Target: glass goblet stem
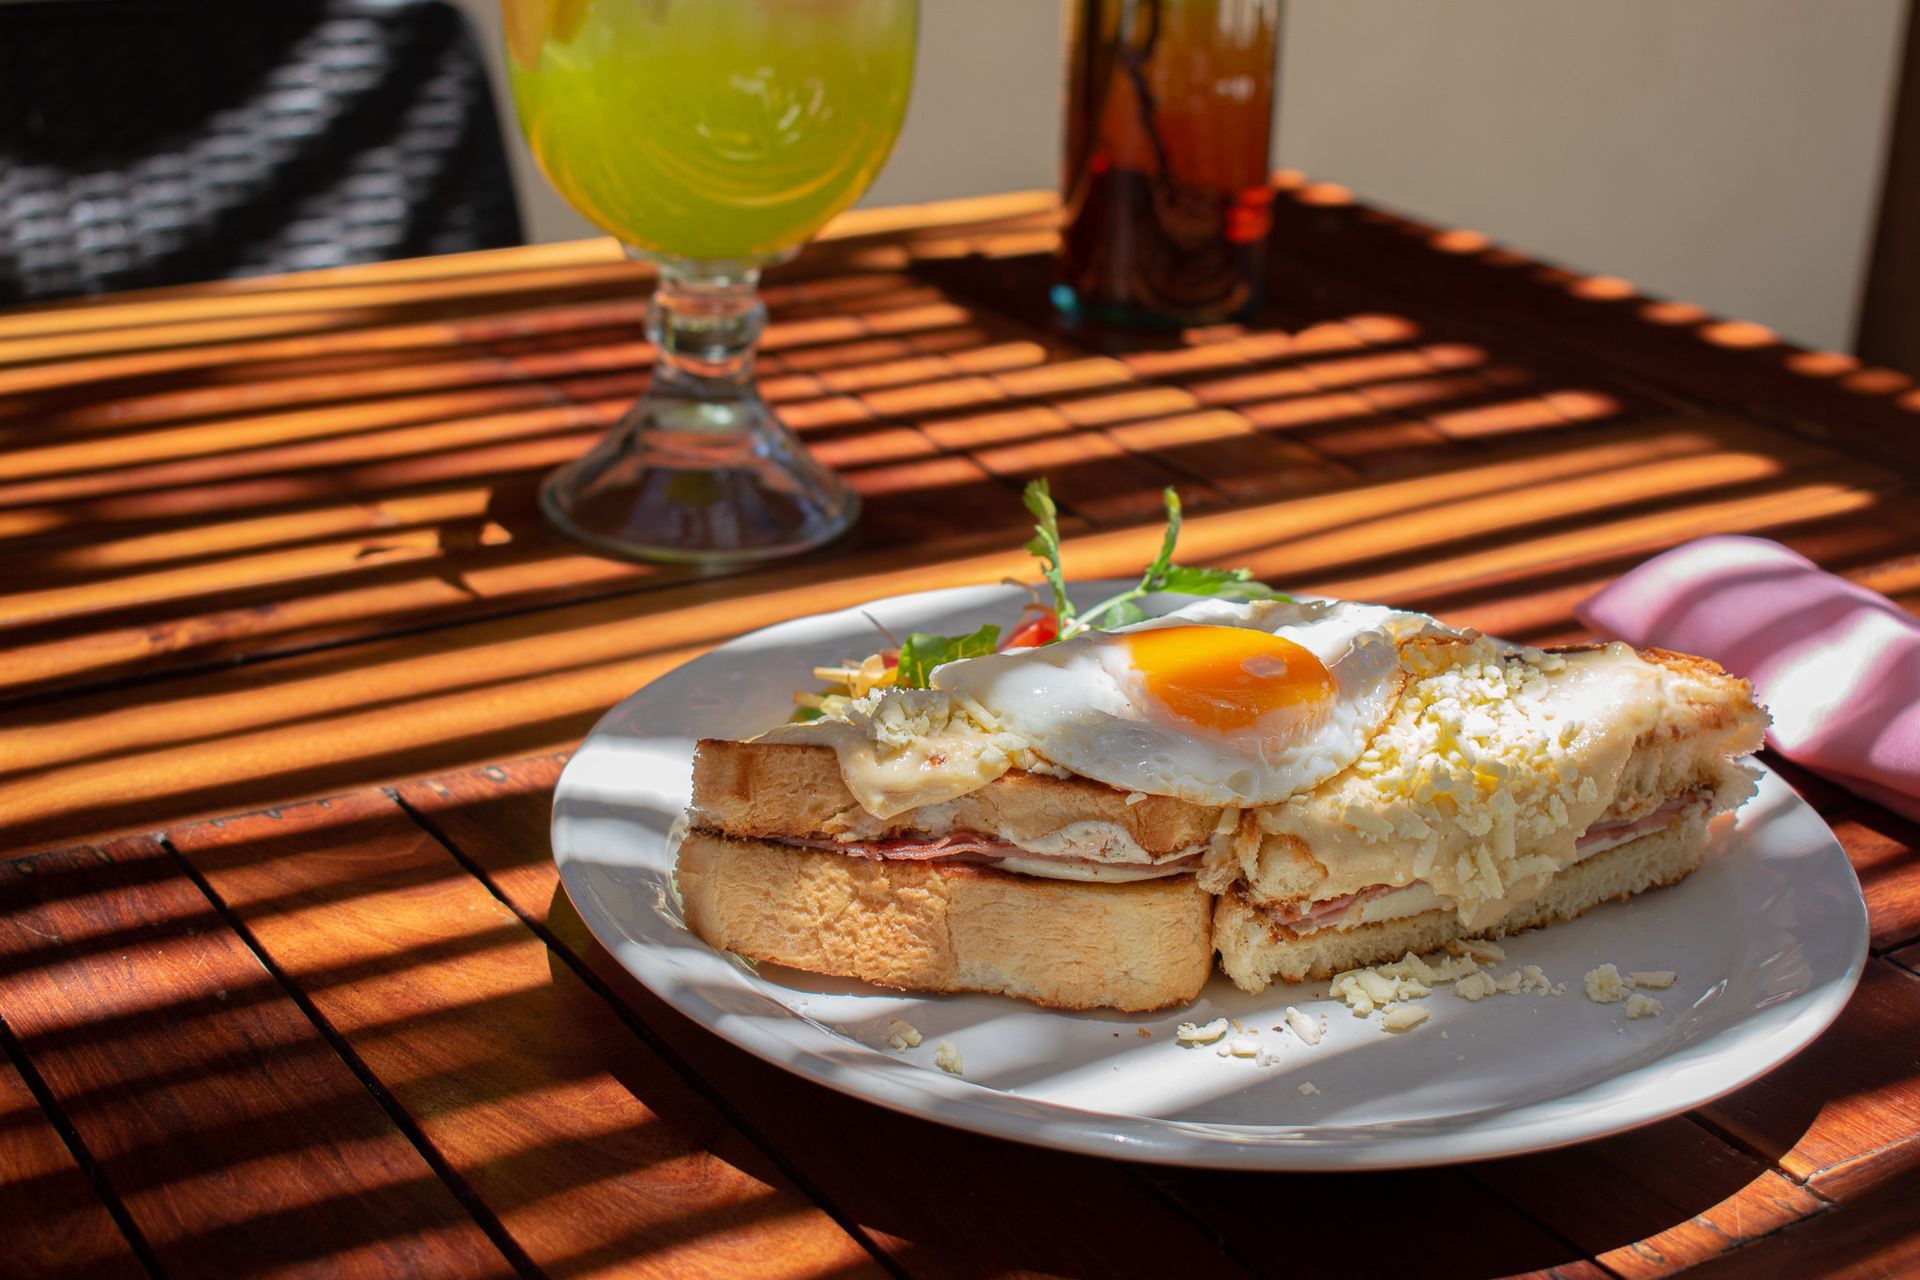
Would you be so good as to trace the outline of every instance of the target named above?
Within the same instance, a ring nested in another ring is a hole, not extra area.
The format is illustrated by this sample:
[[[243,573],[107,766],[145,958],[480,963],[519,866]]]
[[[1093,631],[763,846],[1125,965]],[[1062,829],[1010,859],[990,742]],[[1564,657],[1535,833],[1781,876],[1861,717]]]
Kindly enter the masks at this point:
[[[659,278],[647,312],[647,332],[657,355],[649,388],[636,405],[587,454],[550,475],[541,492],[542,507],[563,533],[598,549],[627,557],[721,564],[790,554],[829,540],[853,523],[858,500],[834,473],[818,464],[764,402],[753,377],[754,354],[767,312],[757,293],[758,267],[658,258]]]

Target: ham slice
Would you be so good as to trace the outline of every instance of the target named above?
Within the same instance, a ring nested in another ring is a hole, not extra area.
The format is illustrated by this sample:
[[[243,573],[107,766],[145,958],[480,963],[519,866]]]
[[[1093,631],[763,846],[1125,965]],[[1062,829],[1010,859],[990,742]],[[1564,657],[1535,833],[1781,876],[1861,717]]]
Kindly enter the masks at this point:
[[[1691,808],[1696,808],[1708,802],[1708,796],[1689,794],[1668,801],[1654,810],[1637,819],[1598,822],[1589,827],[1582,835],[1576,845],[1576,857],[1583,856],[1606,842],[1615,842],[1663,829]]]
[[[1708,796],[1690,793],[1670,800],[1640,818],[1596,822],[1581,835],[1575,845],[1575,861],[1601,849],[1666,827],[1687,811],[1708,803]],[[1377,885],[1338,898],[1302,903],[1290,909],[1274,906],[1266,909],[1273,919],[1298,934],[1308,933],[1339,920],[1354,906],[1395,891],[1396,886]]]
[[[786,838],[784,843],[825,851],[838,852],[878,861],[921,861],[970,854],[991,857],[1044,857],[1021,850],[1014,844],[967,832],[958,832],[932,838],[905,838],[882,840],[841,842],[822,838]]]
[[[1065,865],[1107,866],[1133,866],[1142,864],[1108,863],[1062,854],[1047,854],[1027,850],[1013,843],[970,832],[955,832],[943,836],[843,842],[822,838],[784,838],[781,843],[880,861],[923,861],[940,860],[990,862],[1008,858]],[[1156,870],[1197,868],[1201,854],[1196,853],[1146,864]]]

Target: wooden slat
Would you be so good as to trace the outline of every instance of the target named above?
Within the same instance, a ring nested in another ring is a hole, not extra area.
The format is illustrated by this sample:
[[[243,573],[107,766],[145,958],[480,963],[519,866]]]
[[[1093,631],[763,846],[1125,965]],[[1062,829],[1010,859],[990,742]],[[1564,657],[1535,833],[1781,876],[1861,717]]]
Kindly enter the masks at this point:
[[[882,1110],[798,1079],[743,1053],[680,1016],[625,974],[591,939],[558,884],[547,838],[551,788],[560,764],[549,757],[403,785],[399,797],[476,866],[504,898],[579,960],[801,1168],[811,1182],[856,1220],[883,1235],[898,1265],[918,1276],[997,1275],[1011,1270],[1106,1275],[1171,1272],[1203,1265],[1209,1274],[1237,1274],[1208,1238],[1115,1163],[1010,1145]],[[894,1169],[914,1170],[909,1176],[875,1176]]]
[[[111,1280],[147,1276],[147,1270],[10,1059],[0,1055],[0,1199],[7,1207],[0,1215],[0,1258],[17,1274]]]
[[[646,275],[602,241],[64,304],[0,316],[0,545],[16,553],[0,619],[11,662],[0,678],[0,838],[14,847],[95,837],[566,745],[628,689],[746,628],[901,591],[1029,574],[1018,485],[1051,474],[1069,515],[1076,577],[1135,570],[1157,540],[1158,488],[1179,482],[1192,510],[1183,559],[1246,565],[1282,584],[1405,603],[1523,640],[1578,636],[1572,605],[1645,555],[1704,532],[1760,531],[1920,608],[1919,400],[1905,380],[1485,244],[1355,207],[1342,192],[1289,178],[1277,210],[1276,271],[1289,282],[1260,324],[1149,338],[1059,330],[1045,300],[1053,201],[1031,193],[942,208],[857,213],[768,283],[767,394],[867,499],[867,520],[849,542],[777,568],[706,577],[579,556],[542,529],[531,505],[537,477],[615,420],[646,381],[652,356],[637,335]],[[0,1011],[97,1168],[169,1271],[218,1270],[255,1246],[330,1265],[325,1245],[258,1238],[264,1175],[210,1209],[202,1189],[304,1154],[284,1117],[244,1131],[234,1118],[287,1085],[345,1076],[355,1101],[298,1136],[321,1150],[357,1115],[381,1136],[313,1176],[386,1187],[405,1161],[495,1270],[525,1254],[547,1271],[858,1273],[883,1263],[909,1275],[1217,1270],[1621,1276],[1820,1267],[1898,1270],[1913,1237],[1893,1220],[1920,1164],[1920,1067],[1907,1034],[1920,1019],[1913,829],[1804,774],[1794,779],[1838,825],[1866,883],[1879,959],[1839,1025],[1789,1065],[1686,1122],[1477,1170],[1333,1180],[1154,1172],[1012,1148],[877,1111],[782,1075],[684,1022],[610,964],[557,892],[544,834],[551,759],[402,787],[402,799],[468,861],[452,858],[391,800],[369,793],[176,832],[248,933],[236,936],[164,850],[143,838],[39,859],[33,911],[0,917]],[[29,1167],[27,1196],[69,1196],[117,1266],[128,1248],[36,1109],[0,1113],[0,1178]],[[384,1248],[453,1249],[431,1233],[393,1244],[334,1194],[315,1209],[355,1263]],[[1396,1205],[1398,1227],[1357,1255],[1343,1222],[1355,1203]],[[215,1160],[158,1145],[174,1118],[213,1134]],[[324,1024],[317,1029],[246,949],[256,941]],[[54,963],[18,927],[70,925]],[[872,1177],[908,1153],[938,1178]]]
[[[1690,1120],[1676,1119],[1634,1132],[1550,1153],[1475,1166],[1472,1175],[1591,1254],[1614,1275],[1631,1278],[1669,1276],[1752,1242],[1823,1209],[1826,1202],[1749,1155],[1726,1144]]]
[[[1920,1038],[1913,1034],[1920,1021],[1920,978],[1877,957],[1870,960],[1858,991],[1836,1023],[1809,1047],[1760,1080],[1702,1109],[1702,1114],[1826,1197],[1844,1198],[1904,1170],[1920,1166]]]
[[[542,291],[615,277],[623,283],[646,280],[646,269],[625,261],[613,241],[600,239],[222,282],[15,308],[0,313],[0,360],[46,356],[42,348],[26,345],[56,335],[107,332],[112,349],[125,349],[130,328],[164,334],[196,319],[261,323],[264,317],[295,311],[329,310],[345,312],[511,293]],[[817,234],[815,252],[770,274],[772,280],[803,278],[834,262],[857,261],[866,241],[904,249],[925,242],[952,246],[955,239],[1051,224],[1054,201],[1047,193],[1020,192],[950,201],[934,206],[900,206],[848,211]]]
[[[1881,378],[1852,358],[1799,351],[1759,326],[1718,320],[1699,308],[1642,297],[1628,283],[1543,265],[1509,249],[1355,205],[1349,194],[1305,182],[1295,173],[1274,203],[1272,276],[1281,285],[1306,272],[1323,300],[1349,298],[1357,287],[1375,300],[1385,291],[1406,300],[1402,310],[1479,322],[1534,348],[1559,351],[1563,357],[1710,403],[1738,406],[1743,413],[1801,424],[1830,434],[1866,455],[1910,465],[1920,461],[1920,438],[1913,430],[1920,401],[1902,377]]]
[[[388,387],[436,386],[434,394],[220,422],[214,430],[174,428],[146,441],[150,451],[174,439],[204,455],[55,478],[70,498],[0,513],[29,546],[51,546],[57,588],[21,592],[7,607],[38,622],[13,636],[20,656],[8,676],[19,693],[97,682],[133,671],[190,670],[213,662],[648,586],[663,576],[561,550],[532,515],[531,486],[540,469],[577,451],[625,399],[581,401],[569,375],[603,363],[595,348],[559,347],[560,360],[507,353],[517,333],[557,340],[617,313],[630,327],[637,302],[540,310],[462,323],[463,339],[488,342],[498,354],[398,369]],[[1241,499],[1324,486],[1344,472],[1343,455],[1370,471],[1392,473],[1430,464],[1436,429],[1417,421],[1368,417],[1350,442],[1292,419],[1282,429],[1322,448],[1304,451],[1256,439],[1247,420],[1226,411],[1186,412],[1196,401],[1244,398],[1247,376],[1221,378],[1221,365],[1202,366],[1211,382],[1131,353],[1128,361],[1077,359],[1036,368],[971,365],[968,355],[1006,350],[1005,343],[924,356],[914,392],[972,383],[1022,409],[985,416],[1007,422],[1022,413],[1055,425],[994,435],[914,414],[908,431],[859,429],[819,442],[875,498],[863,536],[869,545],[896,544],[919,528],[900,487],[943,477],[985,498],[1000,518],[1019,520],[1017,509],[964,464],[926,460],[932,446],[967,452],[975,464],[1012,482],[1053,471],[1079,509],[1102,520],[1149,518],[1159,485],[1197,472]],[[1211,344],[1250,359],[1288,358],[1292,391],[1351,387],[1384,395],[1407,384],[1363,380],[1483,364],[1487,353],[1455,343],[1407,344],[1426,335],[1391,317],[1362,316],[1285,333]],[[1018,338],[1017,361],[1048,357],[1045,336],[964,308],[925,303],[925,291],[885,280],[852,298],[866,310],[832,315],[850,338],[878,331],[927,338],[915,329],[957,318]],[[1068,414],[1115,413],[1115,394],[1142,374],[1176,384],[1132,393],[1176,395],[1172,415],[1076,426]],[[498,381],[503,372],[560,380],[544,384],[579,407],[511,408],[531,387],[500,386],[483,400],[464,400],[463,381]],[[844,305],[855,275],[784,286],[794,307]],[[111,406],[114,418],[177,414],[207,394],[193,389]],[[288,499],[346,489],[368,495],[352,505],[288,510]],[[237,456],[207,450],[227,437],[277,441]],[[474,582],[507,577],[523,584],[510,597],[474,590]],[[105,515],[137,532],[123,541],[103,536]],[[1215,501],[1215,487],[1189,484],[1197,510]],[[616,365],[642,359],[630,339],[611,353]],[[500,409],[480,419],[447,406],[471,403]],[[105,466],[118,439],[85,445]],[[284,434],[322,430],[329,438],[301,445]],[[1312,407],[1315,395],[1253,408]],[[240,512],[265,500],[274,514],[248,519]],[[31,485],[10,492],[17,502],[49,492]],[[70,486],[114,486],[79,498]],[[382,424],[371,439],[353,422]],[[101,566],[73,581],[73,567]]]
[[[757,1149],[653,1051],[476,880],[383,796],[368,794],[174,830],[177,847],[406,1114],[438,1155],[532,1261],[550,1273],[801,1276],[874,1270],[862,1244],[791,1186]]]
[[[926,459],[861,472],[873,508],[889,503],[902,523],[892,545],[873,545],[728,578],[686,578],[650,593],[644,613],[619,597],[171,681],[164,685],[43,703],[0,732],[0,770],[59,769],[48,785],[7,797],[0,820],[11,840],[48,842],[131,824],[261,804],[566,745],[603,709],[659,672],[744,629],[904,591],[1032,575],[1032,560],[1018,548],[1028,522],[1011,487],[972,473],[945,474]],[[1197,518],[1188,524],[1181,546],[1189,563],[1247,564],[1269,581],[1390,600],[1497,574],[1565,575],[1572,565],[1625,562],[1705,532],[1789,530],[1797,524],[1854,512],[1885,530],[1913,528],[1913,505],[1884,495],[1885,474],[1862,464],[1826,463],[1820,449],[1730,425],[1684,420],[1607,434],[1587,446],[1505,451],[1441,472]],[[1152,525],[1072,539],[1070,571],[1085,577],[1131,573],[1153,553],[1160,530]],[[540,583],[541,562],[462,573],[459,586],[476,595]],[[950,546],[998,544],[1005,552],[945,559],[925,541],[930,531],[958,526],[970,531]],[[1476,604],[1450,613],[1451,619],[1479,623]],[[323,619],[337,604],[321,596],[312,606]],[[385,710],[404,701],[406,717]]]
[[[1600,1280],[1606,1274],[1583,1257],[1583,1251],[1475,1184],[1458,1169],[1444,1169],[1342,1176],[1256,1176],[1208,1171],[1153,1170],[1148,1176],[1212,1225],[1239,1255],[1264,1259],[1285,1274],[1463,1277],[1507,1276],[1538,1272],[1565,1280]],[[1367,1230],[1356,1221],[1374,1206],[1392,1215],[1392,1229]]]
[[[19,1043],[165,1271],[198,1274],[506,1275],[513,1269],[312,1024],[158,843],[139,838],[0,863],[0,1008]]]
[[[1832,815],[1828,820],[1852,861],[1868,905],[1873,947],[1883,951],[1920,938],[1920,832],[1910,823],[1874,806],[1861,806]]]
[[[1915,1233],[1913,1207],[1920,1195],[1920,1173],[1910,1169],[1857,1197],[1841,1201],[1838,1205],[1757,1244],[1732,1252],[1687,1274],[1706,1280],[1772,1280],[1777,1277],[1819,1276],[1826,1280],[1883,1280],[1920,1274],[1920,1233]]]

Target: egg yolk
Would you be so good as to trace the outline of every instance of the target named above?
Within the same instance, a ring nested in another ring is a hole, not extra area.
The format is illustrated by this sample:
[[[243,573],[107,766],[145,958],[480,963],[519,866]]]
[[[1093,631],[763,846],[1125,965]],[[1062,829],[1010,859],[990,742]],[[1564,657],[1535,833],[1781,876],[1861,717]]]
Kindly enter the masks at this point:
[[[1271,713],[1286,709],[1303,718],[1315,719],[1332,704],[1335,683],[1327,667],[1310,651],[1294,641],[1257,630],[1205,625],[1184,625],[1129,632],[1124,637],[1133,666],[1142,674],[1148,694],[1173,716],[1209,730],[1228,731],[1249,727]]]

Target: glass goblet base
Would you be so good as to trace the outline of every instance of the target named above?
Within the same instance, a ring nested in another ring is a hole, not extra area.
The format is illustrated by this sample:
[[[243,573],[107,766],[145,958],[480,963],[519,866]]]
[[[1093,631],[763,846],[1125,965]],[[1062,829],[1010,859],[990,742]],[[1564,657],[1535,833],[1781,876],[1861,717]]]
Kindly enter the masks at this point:
[[[790,555],[827,542],[850,527],[857,515],[858,498],[833,472],[817,462],[763,401],[754,382],[751,358],[766,313],[756,294],[757,268],[663,260],[646,325],[657,355],[650,387],[634,407],[584,455],[548,476],[539,493],[544,515],[563,535],[603,553],[624,558],[721,565]]]
[[[539,494],[546,518],[568,538],[621,558],[721,564],[787,556],[824,543],[848,529],[857,517],[858,498],[836,475],[813,460],[757,396],[733,404],[689,400],[649,393],[586,454],[549,475]]]

